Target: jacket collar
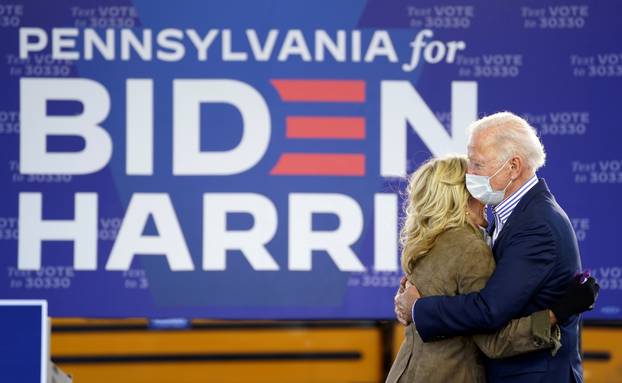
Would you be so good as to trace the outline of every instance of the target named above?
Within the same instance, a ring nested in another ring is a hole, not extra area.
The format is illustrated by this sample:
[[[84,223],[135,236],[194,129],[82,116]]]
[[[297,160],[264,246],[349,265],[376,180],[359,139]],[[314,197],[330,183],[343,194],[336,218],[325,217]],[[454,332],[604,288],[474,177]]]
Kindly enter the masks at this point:
[[[506,222],[493,245],[493,253],[496,258],[496,250],[504,235],[508,230],[508,228],[527,207],[532,200],[538,195],[542,193],[551,194],[544,178],[539,178],[538,183],[536,184],[523,196]],[[488,229],[491,234],[494,230],[494,219]]]

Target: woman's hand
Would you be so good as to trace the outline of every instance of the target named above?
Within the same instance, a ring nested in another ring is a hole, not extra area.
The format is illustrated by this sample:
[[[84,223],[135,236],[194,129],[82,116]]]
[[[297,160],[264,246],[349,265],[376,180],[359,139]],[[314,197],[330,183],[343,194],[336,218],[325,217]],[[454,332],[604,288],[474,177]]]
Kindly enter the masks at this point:
[[[406,276],[403,276],[400,281],[400,284],[397,292],[395,296],[394,297],[394,311],[396,315],[397,320],[402,324],[406,326],[408,324],[402,316],[399,310],[398,309],[397,300],[399,296],[399,295],[403,294],[406,289],[406,284],[409,283],[409,282]]]
[[[409,282],[406,276],[403,276],[400,281],[400,285],[397,294],[401,294],[405,291],[406,287],[406,283],[410,283]]]
[[[395,310],[396,315],[399,322],[406,326],[412,321],[412,308],[417,299],[421,297],[415,285],[411,283],[404,277],[400,282],[400,287],[394,298]]]

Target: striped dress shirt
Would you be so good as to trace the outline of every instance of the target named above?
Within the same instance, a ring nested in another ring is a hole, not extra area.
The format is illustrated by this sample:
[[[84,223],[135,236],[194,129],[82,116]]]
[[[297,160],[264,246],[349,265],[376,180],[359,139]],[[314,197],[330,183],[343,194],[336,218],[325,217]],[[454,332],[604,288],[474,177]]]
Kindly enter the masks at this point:
[[[492,238],[492,245],[495,242],[504,225],[523,196],[534,186],[538,183],[538,179],[535,174],[531,178],[522,185],[519,189],[509,196],[496,206],[493,209],[493,214],[495,221],[495,227]]]

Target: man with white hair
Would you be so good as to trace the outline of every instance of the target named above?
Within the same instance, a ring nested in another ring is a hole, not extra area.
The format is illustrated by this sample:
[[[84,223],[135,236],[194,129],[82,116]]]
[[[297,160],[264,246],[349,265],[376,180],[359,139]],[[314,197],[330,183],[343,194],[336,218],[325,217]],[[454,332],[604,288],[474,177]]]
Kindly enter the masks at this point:
[[[488,227],[497,268],[481,292],[464,295],[420,297],[416,287],[401,288],[396,298],[396,312],[402,323],[413,322],[424,343],[452,336],[496,331],[514,318],[518,318],[555,305],[564,294],[569,282],[582,269],[577,241],[568,217],[555,200],[543,179],[536,176],[536,172],[546,161],[544,149],[534,129],[523,119],[509,112],[502,112],[485,117],[472,124],[468,148],[469,166],[466,178],[467,187],[472,196],[493,209],[494,221]],[[488,382],[583,382],[582,369],[579,351],[579,317],[568,310],[553,308],[561,330],[562,347],[554,357],[546,350],[496,360],[484,359]]]

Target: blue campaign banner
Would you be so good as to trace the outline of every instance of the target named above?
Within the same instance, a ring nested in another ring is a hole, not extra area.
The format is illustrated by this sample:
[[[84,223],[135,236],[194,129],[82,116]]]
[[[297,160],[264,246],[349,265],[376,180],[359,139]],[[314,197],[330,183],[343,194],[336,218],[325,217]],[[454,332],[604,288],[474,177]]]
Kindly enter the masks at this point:
[[[49,352],[49,331],[47,311],[47,302],[40,300],[0,300],[0,337],[2,341],[0,345],[0,369],[3,381],[10,382],[34,382],[47,383]]]
[[[547,152],[547,165],[539,171],[571,219],[578,238],[584,267],[599,279],[602,288],[597,308],[585,316],[594,319],[622,319],[622,259],[613,240],[618,236],[619,196],[622,189],[621,130],[615,125],[622,89],[621,2],[553,1],[468,2],[351,0],[345,1],[187,1],[175,2],[90,0],[53,2],[12,1],[0,3],[0,193],[0,299],[48,299],[51,316],[116,317],[201,317],[246,319],[393,318],[393,297],[400,278],[398,235],[406,176],[428,157],[466,151],[467,126],[481,116],[507,109],[526,118],[539,132]]]

